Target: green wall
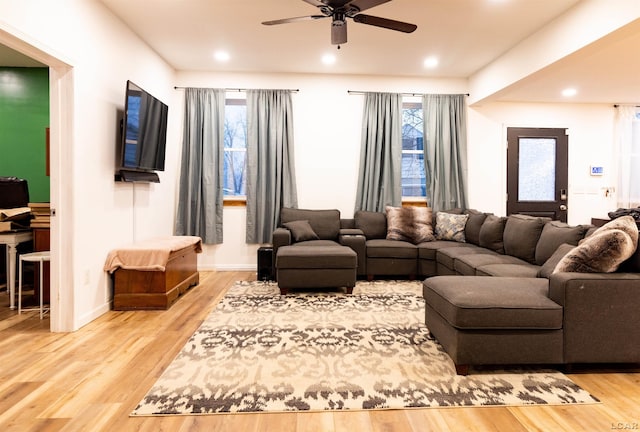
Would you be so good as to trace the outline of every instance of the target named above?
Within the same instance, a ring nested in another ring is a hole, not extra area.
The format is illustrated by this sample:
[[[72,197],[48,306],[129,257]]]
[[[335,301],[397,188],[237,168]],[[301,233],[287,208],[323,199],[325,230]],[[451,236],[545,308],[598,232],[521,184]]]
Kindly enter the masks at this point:
[[[28,183],[31,202],[50,202],[50,183],[49,178],[46,174],[46,129],[49,125],[49,85],[48,68],[22,68],[0,67],[0,176],[13,176],[26,179]]]

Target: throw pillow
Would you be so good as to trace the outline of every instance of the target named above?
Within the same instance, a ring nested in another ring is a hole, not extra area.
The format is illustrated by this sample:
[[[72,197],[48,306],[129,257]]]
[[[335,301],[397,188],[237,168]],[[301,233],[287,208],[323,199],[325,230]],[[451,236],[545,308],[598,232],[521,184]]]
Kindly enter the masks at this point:
[[[563,222],[557,221],[552,221],[545,224],[535,250],[535,260],[537,265],[545,265],[549,259],[561,244],[568,244],[576,246],[580,240],[584,238],[587,228],[585,225],[571,226]]]
[[[507,218],[488,214],[480,230],[479,237],[479,246],[492,250],[501,254],[504,254],[503,233]]]
[[[512,214],[508,216],[503,233],[504,247],[505,254],[519,258],[533,264],[535,263],[535,256],[536,246],[538,242],[545,224],[552,219],[545,217],[537,217],[521,214]]]
[[[437,212],[436,217],[435,235],[437,240],[450,240],[460,242],[466,242],[465,237],[465,228],[469,215],[464,213],[460,215],[443,212]]]
[[[479,240],[480,230],[487,216],[487,214],[473,209],[469,209],[464,212],[469,215],[465,228],[465,238],[466,242],[474,244],[479,246]]]
[[[556,267],[553,273],[560,272],[610,273],[617,270],[621,263],[633,255],[637,247],[638,239],[638,230],[634,220],[631,216],[625,216],[608,223],[583,240],[573,250],[563,257]],[[621,220],[627,218],[629,220]]]
[[[414,206],[406,207],[398,207],[386,206],[387,224],[387,234],[386,238],[390,240],[397,240],[410,242],[416,244],[434,240],[432,224],[432,210],[428,207],[418,207]]]
[[[538,277],[549,278],[560,261],[565,255],[574,249],[575,245],[567,243],[564,243],[559,246],[541,267],[538,272]]]
[[[290,230],[295,242],[298,242],[310,240],[318,240],[319,238],[307,220],[299,220],[297,221],[288,222],[283,224],[284,227]]]

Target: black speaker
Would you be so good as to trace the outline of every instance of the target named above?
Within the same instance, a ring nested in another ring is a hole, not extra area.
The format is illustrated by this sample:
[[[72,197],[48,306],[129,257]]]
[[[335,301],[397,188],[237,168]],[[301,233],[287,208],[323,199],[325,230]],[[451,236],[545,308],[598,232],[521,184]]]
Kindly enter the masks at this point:
[[[257,279],[263,281],[273,280],[273,247],[259,247],[257,255]]]

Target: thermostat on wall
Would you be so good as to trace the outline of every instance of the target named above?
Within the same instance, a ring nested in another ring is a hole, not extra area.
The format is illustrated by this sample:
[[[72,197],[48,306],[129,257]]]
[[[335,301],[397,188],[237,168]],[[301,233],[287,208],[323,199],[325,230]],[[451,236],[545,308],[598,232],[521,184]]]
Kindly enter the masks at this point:
[[[602,176],[604,173],[604,167],[600,166],[590,166],[590,175],[595,176]]]

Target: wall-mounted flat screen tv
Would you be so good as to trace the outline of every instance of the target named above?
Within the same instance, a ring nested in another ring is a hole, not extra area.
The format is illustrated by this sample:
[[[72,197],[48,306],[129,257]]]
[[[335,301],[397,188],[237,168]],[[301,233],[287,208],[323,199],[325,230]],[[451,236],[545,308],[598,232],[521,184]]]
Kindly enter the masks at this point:
[[[168,113],[168,106],[132,82],[127,80],[124,120],[123,118],[122,147],[120,162],[120,172],[123,180],[128,181],[127,177],[131,179],[148,180],[148,176],[135,174],[135,172],[163,171],[165,166],[166,137]]]

